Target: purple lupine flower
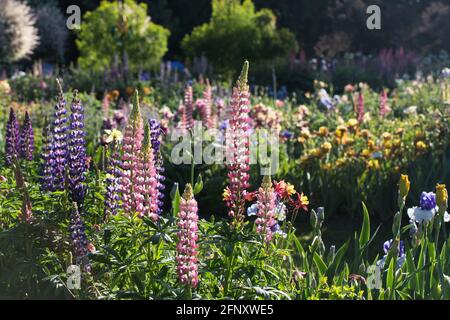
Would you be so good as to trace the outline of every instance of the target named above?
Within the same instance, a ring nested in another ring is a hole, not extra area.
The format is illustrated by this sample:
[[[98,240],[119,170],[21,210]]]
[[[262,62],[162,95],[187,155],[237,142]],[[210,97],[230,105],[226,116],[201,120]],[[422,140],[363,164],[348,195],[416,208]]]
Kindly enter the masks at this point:
[[[436,197],[434,193],[432,192],[422,192],[421,196],[420,197],[420,206],[422,210],[431,210],[435,208],[436,206]]]
[[[63,94],[60,84],[58,101],[55,107],[54,119],[52,129],[52,142],[49,160],[49,164],[51,168],[51,191],[60,191],[64,190],[65,184],[65,168],[67,161],[67,156],[68,152],[67,147],[67,118],[66,101]]]
[[[139,216],[146,216],[150,218],[155,222],[160,218],[158,214],[159,208],[158,204],[159,196],[157,173],[155,163],[155,159],[152,146],[150,125],[147,122],[144,129],[144,138],[142,146],[140,158],[139,160],[137,173],[140,186],[137,190],[141,191],[141,194],[143,198],[143,209]]]
[[[165,181],[164,173],[165,169],[164,168],[162,156],[160,151],[161,141],[161,137],[162,129],[160,125],[156,119],[150,119],[149,122],[150,126],[151,142],[154,157],[157,179],[158,198],[157,202],[158,206],[157,214],[161,213],[164,200],[164,194],[165,186],[163,182]]]
[[[79,212],[77,204],[74,201],[73,208],[71,214],[71,218],[69,227],[69,231],[71,236],[73,247],[73,252],[75,257],[76,263],[82,266],[85,272],[90,272],[91,266],[89,260],[87,256],[89,252],[90,243],[88,242],[87,237],[85,231],[85,226],[81,216]]]
[[[24,122],[22,128],[21,128],[19,145],[20,153],[21,158],[30,161],[34,160],[33,159],[34,145],[34,133],[30,117],[29,116],[28,112],[26,112]]]
[[[107,167],[106,184],[106,191],[104,205],[105,205],[104,212],[104,217],[105,221],[110,215],[116,215],[119,207],[120,195],[121,165],[119,150],[119,145],[122,139],[122,135],[120,131],[113,129],[115,130],[106,130],[109,135],[106,139],[106,142],[112,142],[108,145],[110,152],[108,159]]]
[[[6,165],[11,166],[15,159],[18,155],[19,143],[19,127],[17,119],[13,108],[10,108],[9,120],[8,120],[6,128],[5,143],[5,159]]]
[[[69,142],[68,145],[68,158],[69,186],[72,199],[80,204],[83,200],[85,195],[85,187],[83,183],[85,179],[85,173],[87,168],[86,163],[86,157],[85,140],[83,108],[78,97],[78,93],[75,89],[71,106]]]
[[[43,145],[41,159],[42,157],[41,176],[41,189],[44,191],[51,191],[53,182],[52,171],[52,167],[50,163],[52,154],[52,147],[53,141],[51,132],[50,123],[49,125],[46,118],[45,123],[43,131]]]

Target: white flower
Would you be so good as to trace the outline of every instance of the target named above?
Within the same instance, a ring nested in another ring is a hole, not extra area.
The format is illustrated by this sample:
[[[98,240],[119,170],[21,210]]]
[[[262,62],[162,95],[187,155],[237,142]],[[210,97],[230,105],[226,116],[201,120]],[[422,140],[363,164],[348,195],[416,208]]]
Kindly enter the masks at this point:
[[[284,221],[286,217],[286,207],[284,203],[280,202],[277,206],[275,210],[275,218],[279,221]]]
[[[417,106],[411,106],[403,110],[403,113],[409,115],[413,115],[417,114]]]
[[[114,130],[105,130],[105,134],[107,135],[106,140],[105,138],[106,143],[110,143],[113,141],[119,142],[121,141],[123,137],[122,133],[118,130],[116,129],[112,129]]]
[[[450,76],[450,68],[444,68],[441,72],[442,77],[445,78],[449,78]]]
[[[258,205],[256,204],[252,204],[247,210],[247,216],[256,216],[258,209]]]
[[[432,220],[435,215],[438,211],[438,207],[436,205],[436,207],[430,210],[424,210],[419,207],[414,207],[407,209],[407,213],[410,219],[414,220],[418,223],[427,222]],[[444,219],[445,223],[450,221],[450,216],[446,211],[444,214]]]

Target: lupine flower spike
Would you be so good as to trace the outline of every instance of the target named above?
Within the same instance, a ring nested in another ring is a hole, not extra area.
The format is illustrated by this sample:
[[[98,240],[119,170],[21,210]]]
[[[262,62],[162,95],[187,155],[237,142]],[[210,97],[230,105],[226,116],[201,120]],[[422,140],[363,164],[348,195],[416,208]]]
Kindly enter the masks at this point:
[[[362,92],[360,90],[358,97],[357,113],[357,117],[359,122],[362,122],[364,118],[364,112],[365,114],[364,107],[364,97]]]
[[[80,204],[83,200],[85,195],[85,185],[84,187],[85,173],[87,168],[86,161],[85,136],[84,127],[84,121],[83,108],[79,99],[77,91],[74,91],[73,100],[71,105],[70,126],[68,153],[68,161],[69,183],[70,193],[73,200]]]
[[[43,145],[41,157],[42,158],[41,175],[41,189],[44,191],[51,191],[53,181],[52,176],[52,168],[50,164],[52,149],[52,140],[51,127],[46,118],[43,130]]]
[[[198,283],[198,264],[197,257],[198,253],[197,249],[198,231],[198,216],[197,212],[198,210],[197,203],[193,196],[192,186],[187,184],[180,202],[180,210],[178,216],[178,226],[179,230],[177,234],[178,238],[176,262],[177,260],[177,270],[180,282],[189,287],[195,288]]]
[[[17,119],[13,108],[10,108],[9,119],[7,123],[6,129],[5,142],[5,162],[8,167],[13,164],[18,155],[19,147],[19,127]]]
[[[143,121],[140,112],[138,91],[136,89],[135,93],[131,115],[126,126],[123,140],[122,175],[121,184],[123,207],[126,214],[131,214],[135,212],[142,213],[143,209],[142,199],[142,193],[138,192],[137,188],[141,186],[142,181],[140,181],[137,173],[143,137]]]
[[[255,221],[256,225],[256,231],[264,236],[265,242],[271,242],[273,235],[273,226],[277,223],[275,219],[276,201],[277,196],[272,187],[270,176],[264,176],[263,181],[258,193],[257,198],[257,207],[258,209],[256,214],[257,218]]]
[[[232,224],[239,224],[243,221],[245,213],[245,200],[249,183],[249,163],[250,159],[249,154],[249,134],[250,129],[248,112],[250,103],[249,96],[249,88],[247,83],[247,79],[249,63],[246,61],[236,85],[233,89],[231,101],[231,113],[230,126],[226,133],[226,143],[227,163],[229,183],[227,189],[227,193],[226,202],[229,209],[229,216],[233,219]]]
[[[30,161],[34,160],[33,159],[34,145],[34,134],[33,129],[30,118],[28,112],[26,112],[24,122],[22,128],[21,127],[19,146],[20,156],[21,158]]]
[[[158,205],[157,214],[161,214],[163,204],[164,196],[164,191],[165,187],[164,180],[165,182],[163,161],[160,150],[161,142],[160,140],[161,136],[162,130],[161,126],[156,119],[150,119],[149,122],[150,126],[151,138],[151,143],[153,150],[154,159],[157,177],[157,181],[158,197],[157,203]]]
[[[217,114],[213,114],[212,105],[213,101],[212,100],[212,89],[209,81],[207,78],[206,83],[206,87],[203,93],[203,99],[205,100],[207,107],[207,115],[208,113],[207,122],[207,127],[210,128],[215,128],[217,125],[218,120],[217,118]]]
[[[67,120],[66,101],[64,98],[62,88],[59,81],[57,80],[59,91],[58,101],[55,107],[54,121],[52,128],[51,149],[50,149],[48,166],[50,166],[50,177],[51,181],[50,188],[51,191],[64,190],[65,184],[65,168],[67,161]]]
[[[144,138],[141,156],[138,168],[138,173],[140,186],[137,191],[141,193],[143,197],[142,201],[143,209],[140,213],[141,216],[146,216],[150,218],[155,222],[158,218],[158,187],[157,174],[155,166],[152,144],[151,145],[150,125],[146,122],[144,132]]]
[[[115,129],[111,130],[107,130],[108,135],[106,139],[109,149],[109,155],[106,169],[107,173],[105,183],[106,181],[106,191],[104,205],[105,205],[104,212],[104,221],[111,215],[116,215],[118,212],[120,197],[120,186],[121,172],[120,168],[121,164],[119,150],[119,145],[122,139],[122,133]]]
[[[193,90],[191,85],[190,84],[186,87],[184,95],[184,108],[186,127],[184,128],[189,130],[189,129],[193,128],[194,124],[193,113]]]
[[[89,243],[85,231],[85,226],[78,209],[76,202],[74,202],[71,214],[71,219],[69,229],[72,241],[74,254],[76,260],[76,264],[81,265],[84,271],[90,272],[91,266],[87,256],[89,252]]]
[[[211,109],[211,87],[208,80],[207,80],[207,84],[203,92],[203,99],[198,99],[196,102],[196,107],[198,110],[200,114],[203,126],[204,126],[208,129],[213,128],[214,126],[214,119],[212,118]]]

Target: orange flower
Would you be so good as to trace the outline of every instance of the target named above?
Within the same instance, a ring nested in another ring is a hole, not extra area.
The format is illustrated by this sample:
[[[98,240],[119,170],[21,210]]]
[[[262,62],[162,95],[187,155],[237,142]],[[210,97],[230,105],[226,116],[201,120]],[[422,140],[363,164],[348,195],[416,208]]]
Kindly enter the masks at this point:
[[[135,90],[133,88],[129,87],[128,86],[125,90],[125,91],[127,95],[127,96],[131,97],[133,95]]]
[[[143,90],[143,94],[146,95],[150,94],[152,92],[151,88],[147,87],[144,87]]]
[[[245,193],[244,198],[246,201],[250,202],[254,200],[256,197],[257,193],[256,191],[254,192],[249,192]]]
[[[112,90],[109,94],[110,97],[114,100],[118,98],[120,94],[118,90]]]
[[[225,201],[229,201],[231,196],[231,192],[227,186],[224,190],[223,195],[223,200]]]

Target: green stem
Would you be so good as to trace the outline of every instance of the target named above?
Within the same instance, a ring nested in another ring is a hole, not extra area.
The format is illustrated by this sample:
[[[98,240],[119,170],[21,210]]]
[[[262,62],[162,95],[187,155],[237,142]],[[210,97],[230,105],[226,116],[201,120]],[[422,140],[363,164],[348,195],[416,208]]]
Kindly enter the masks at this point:
[[[227,268],[225,281],[224,288],[224,294],[225,298],[227,296],[230,285],[231,276],[232,274],[232,270],[234,265],[235,255],[235,243],[233,243],[232,247],[231,254],[227,262]]]

